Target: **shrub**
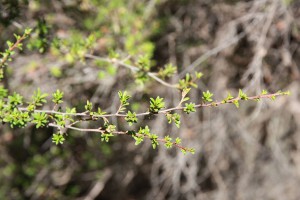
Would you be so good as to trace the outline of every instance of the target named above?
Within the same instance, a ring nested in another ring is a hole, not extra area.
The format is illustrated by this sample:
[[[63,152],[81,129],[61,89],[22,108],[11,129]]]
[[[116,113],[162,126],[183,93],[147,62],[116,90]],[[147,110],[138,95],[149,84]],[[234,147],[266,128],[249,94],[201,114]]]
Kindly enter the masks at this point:
[[[235,98],[229,92],[227,97],[219,101],[213,100],[214,94],[209,91],[203,92],[201,101],[195,102],[191,102],[188,95],[192,87],[197,88],[196,81],[204,75],[200,72],[196,72],[192,75],[187,73],[184,79],[179,80],[177,84],[170,84],[164,79],[173,75],[177,68],[169,64],[163,69],[156,73],[150,71],[151,65],[151,59],[147,56],[138,57],[136,67],[130,62],[125,62],[120,59],[117,53],[111,51],[110,57],[104,58],[87,53],[91,51],[95,39],[95,35],[91,35],[80,42],[67,44],[62,41],[60,42],[66,46],[55,44],[58,49],[63,48],[66,54],[71,58],[72,62],[76,60],[95,59],[109,64],[116,65],[131,69],[136,75],[136,80],[142,84],[150,78],[158,82],[164,86],[177,90],[181,93],[181,99],[176,107],[165,108],[164,98],[158,97],[149,99],[149,105],[148,110],[140,113],[134,112],[128,108],[130,104],[130,95],[125,91],[118,91],[119,101],[119,107],[116,113],[104,113],[100,107],[94,107],[92,102],[87,99],[83,112],[77,112],[75,107],[70,108],[62,106],[64,93],[58,89],[52,95],[51,101],[54,103],[51,110],[42,109],[45,104],[49,101],[49,94],[43,93],[38,87],[33,94],[31,100],[24,102],[24,97],[15,92],[9,94],[8,90],[2,85],[0,88],[0,122],[9,124],[11,128],[17,127],[21,128],[25,127],[29,124],[35,124],[36,128],[47,127],[54,127],[57,131],[53,133],[52,140],[56,145],[64,143],[66,134],[69,129],[85,132],[96,132],[100,134],[102,141],[109,142],[110,138],[116,135],[128,135],[134,139],[136,146],[146,139],[150,140],[154,150],[162,142],[166,148],[177,147],[184,153],[194,153],[196,149],[183,146],[180,138],[173,138],[168,135],[163,138],[161,138],[150,130],[149,126],[139,127],[135,130],[130,129],[124,130],[117,130],[116,126],[111,120],[112,117],[124,118],[130,127],[138,122],[139,118],[147,116],[160,115],[165,115],[166,119],[169,123],[173,122],[179,129],[180,125],[180,110],[187,114],[194,112],[198,109],[206,107],[216,107],[223,104],[234,104],[238,109],[241,101],[260,101],[261,99],[268,98],[274,100],[277,96],[286,95],[290,93],[280,91],[269,94],[265,89],[260,94],[253,96],[248,96],[241,89]],[[16,49],[22,50],[23,42],[31,33],[32,29],[25,29],[24,33],[20,35],[15,34],[15,42],[7,41],[8,48],[1,53],[0,70],[1,79],[4,78],[3,70],[8,67],[8,64],[12,59]],[[102,121],[98,128],[81,128],[76,125],[83,121]]]

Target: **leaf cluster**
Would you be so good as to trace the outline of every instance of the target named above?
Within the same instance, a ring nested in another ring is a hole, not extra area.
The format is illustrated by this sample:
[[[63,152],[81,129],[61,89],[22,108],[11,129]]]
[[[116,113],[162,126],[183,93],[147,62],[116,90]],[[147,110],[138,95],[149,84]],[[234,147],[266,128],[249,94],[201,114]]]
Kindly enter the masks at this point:
[[[12,61],[12,57],[15,53],[15,50],[16,48],[22,51],[23,47],[22,41],[28,37],[32,30],[33,29],[28,28],[24,31],[23,35],[20,35],[14,34],[14,36],[16,40],[16,42],[7,41],[7,44],[8,48],[3,51],[5,52],[0,52],[0,80],[3,79],[4,73],[4,66],[5,68],[8,64],[8,62]]]
[[[159,96],[157,97],[155,98],[157,99],[151,98],[150,99],[150,107],[149,111],[152,113],[154,113],[154,114],[159,112],[161,109],[165,107],[165,103],[163,98],[160,98]]]
[[[145,138],[151,141],[154,150],[162,142],[167,149],[174,147],[179,148],[184,154],[188,152],[195,153],[194,149],[181,146],[181,138],[173,139],[169,134],[161,138],[158,135],[151,132],[149,126],[139,127],[138,131],[132,130],[117,130],[117,126],[110,121],[110,117],[118,117],[122,118],[127,122],[129,126],[137,127],[138,117],[156,115],[162,114],[166,116],[168,123],[173,123],[180,129],[180,115],[176,112],[180,110],[187,114],[194,112],[199,108],[206,107],[214,107],[221,104],[230,103],[234,104],[238,109],[240,101],[253,100],[258,101],[263,98],[269,98],[273,100],[278,96],[290,94],[287,92],[280,92],[270,94],[264,89],[260,95],[250,97],[240,89],[238,95],[235,99],[230,93],[221,101],[214,101],[212,97],[215,95],[208,90],[202,93],[202,101],[198,103],[188,102],[191,99],[187,96],[192,87],[197,88],[196,81],[200,79],[203,75],[200,71],[193,74],[186,73],[185,78],[180,80],[176,88],[181,90],[181,99],[179,103],[176,107],[166,109],[164,99],[158,96],[155,98],[150,98],[149,110],[142,113],[133,112],[129,110],[125,113],[126,109],[130,105],[129,101],[130,97],[126,91],[119,91],[118,94],[120,104],[117,113],[107,114],[99,107],[94,110],[92,101],[87,100],[84,106],[85,111],[78,114],[75,108],[62,108],[63,99],[64,93],[58,89],[53,94],[50,102],[54,103],[52,110],[38,110],[37,107],[43,107],[47,102],[48,93],[44,93],[38,88],[33,94],[30,101],[25,103],[23,96],[15,92],[10,94],[6,88],[0,85],[0,122],[10,124],[11,128],[18,127],[24,127],[30,123],[35,124],[35,128],[48,127],[53,127],[59,130],[52,135],[52,142],[57,145],[64,143],[67,130],[71,129],[81,131],[100,133],[101,141],[109,142],[112,137],[119,134],[124,134],[132,136],[136,145],[142,143]],[[169,87],[175,86],[167,83],[162,80],[172,76],[176,73],[177,67],[170,64],[166,65],[156,73],[150,72],[152,63],[151,62],[150,56],[140,56],[136,62],[137,68],[131,65],[117,60],[120,55],[111,49],[109,59],[103,59],[107,62],[116,63],[131,69],[136,72],[137,80],[144,82],[150,77],[163,84]],[[95,34],[91,34],[86,39],[82,38],[75,42],[62,41],[61,44],[54,42],[52,45],[60,50],[66,50],[64,55],[69,62],[74,62],[78,59],[84,61],[86,54],[93,46],[96,40]],[[7,41],[8,49],[1,53],[0,68],[2,70],[12,58],[15,48],[22,50],[22,41],[30,34],[31,30],[27,28],[23,35],[15,35],[16,42]],[[98,121],[102,120],[100,127],[96,129],[90,129],[80,128],[76,125],[83,121]],[[4,74],[0,70],[0,77]]]
[[[179,80],[179,89],[189,88],[194,87],[192,88],[196,88],[198,87],[196,81],[200,79],[203,75],[203,73],[199,72],[195,72],[194,75],[192,75],[189,73],[187,73],[183,79]]]

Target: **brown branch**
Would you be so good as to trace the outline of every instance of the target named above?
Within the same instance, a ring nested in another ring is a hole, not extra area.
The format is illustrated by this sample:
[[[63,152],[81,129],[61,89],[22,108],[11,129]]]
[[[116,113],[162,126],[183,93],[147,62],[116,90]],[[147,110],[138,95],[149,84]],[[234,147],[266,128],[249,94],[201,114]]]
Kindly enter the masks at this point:
[[[106,134],[106,131],[101,129],[96,129],[80,128],[74,127],[70,125],[68,125],[64,127],[53,123],[49,123],[48,126],[53,127],[60,129],[69,129],[78,131],[83,132],[94,132],[104,134]],[[173,147],[175,147],[185,151],[189,151],[189,148],[183,146],[175,142],[171,142]],[[127,131],[115,131],[110,133],[117,135],[130,135],[128,134],[129,132]],[[152,140],[150,136],[141,134],[135,133],[135,136],[146,138],[150,140]],[[167,143],[167,141],[163,138],[157,138],[156,140],[162,143]]]
[[[100,118],[115,117],[125,117],[128,115],[124,114],[118,114],[120,113],[111,114],[105,114],[101,115],[86,113],[88,112],[76,113],[66,113],[57,111],[49,110],[34,110],[34,112],[38,112],[41,113],[41,112],[52,115],[58,114],[59,115],[69,116],[84,117],[90,117],[94,119]],[[203,103],[197,104],[196,103],[195,108],[209,107],[214,107],[218,106],[222,104],[231,104],[235,102],[236,101],[247,101],[240,97],[236,97],[226,101],[218,101],[210,103]],[[183,106],[178,106],[180,107],[175,107],[162,110],[157,113],[152,113],[148,111],[146,112],[136,114],[136,116],[147,116],[151,114],[166,114],[172,111],[181,110],[183,110],[187,107]],[[265,94],[248,97],[248,100],[256,100],[266,98],[270,98],[284,95],[288,95],[288,93],[286,92],[276,92],[278,93],[269,94]],[[19,108],[20,111],[28,111],[28,109],[26,108]]]
[[[16,48],[17,48],[20,43],[25,39],[26,39],[27,35],[23,34],[22,37],[17,40],[8,50],[10,52],[14,50]],[[4,56],[0,61],[0,66],[2,69],[9,58],[11,54],[8,54]]]

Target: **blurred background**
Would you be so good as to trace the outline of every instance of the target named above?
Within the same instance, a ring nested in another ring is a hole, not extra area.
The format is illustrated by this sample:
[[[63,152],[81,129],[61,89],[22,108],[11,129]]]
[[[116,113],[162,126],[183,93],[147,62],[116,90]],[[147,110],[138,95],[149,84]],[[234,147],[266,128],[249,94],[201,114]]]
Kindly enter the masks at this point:
[[[50,139],[55,129],[49,128],[37,129],[32,125],[19,129],[12,129],[7,125],[0,125],[0,199],[68,199],[89,200],[96,199],[153,200],[173,199],[184,200],[250,200],[254,199],[275,200],[279,199],[300,200],[300,72],[300,2],[296,0],[54,0],[50,1],[36,0],[0,0],[0,52],[5,51],[7,39],[14,40],[13,33],[22,33],[26,27],[34,28],[31,36],[25,43],[26,48],[17,54],[6,70],[5,86],[11,93],[15,90],[29,99],[37,87],[50,94],[59,89],[65,93],[64,106],[75,107],[82,112],[87,99],[107,112],[114,113],[118,108],[118,90],[127,90],[132,96],[130,109],[140,113],[147,109],[149,97],[162,96],[166,101],[166,107],[177,106],[181,96],[179,91],[164,86],[150,79],[143,84],[136,81],[135,75],[128,69],[90,59],[80,60],[71,53],[86,43],[86,38],[93,34],[95,41],[91,45],[89,53],[107,58],[111,51],[117,52],[122,59],[128,58],[134,62],[141,55],[148,55],[153,60],[151,71],[156,72],[168,63],[178,66],[178,73],[166,81],[174,84],[188,72],[201,71],[205,76],[197,82],[198,88],[192,90],[190,96],[194,102],[200,102],[202,92],[209,90],[214,93],[214,99],[221,100],[226,97],[228,90],[236,97],[239,87],[249,95],[255,95],[266,89],[271,92],[290,90],[291,96],[278,97],[275,101],[265,100],[258,102],[242,102],[239,110],[233,105],[224,105],[214,108],[204,108],[188,115],[182,113],[180,129],[168,123],[164,116],[142,119],[137,126],[147,125],[162,138],[168,134],[174,137],[181,136],[183,144],[196,149],[196,154],[183,155],[178,149],[168,150],[161,145],[154,151],[149,140],[136,147],[132,138],[125,136],[114,137],[109,143],[101,142],[99,134],[69,131],[64,144],[55,146]],[[119,129],[126,129],[123,119],[112,119]],[[82,123],[82,127],[93,128],[94,124]],[[51,100],[43,109],[51,109]]]

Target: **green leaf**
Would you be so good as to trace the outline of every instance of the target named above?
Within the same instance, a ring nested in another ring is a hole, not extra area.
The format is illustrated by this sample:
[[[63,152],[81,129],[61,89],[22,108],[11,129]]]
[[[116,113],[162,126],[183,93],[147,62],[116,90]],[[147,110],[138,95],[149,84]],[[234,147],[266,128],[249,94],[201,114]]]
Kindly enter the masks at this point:
[[[129,126],[132,126],[133,123],[137,123],[137,119],[136,114],[134,111],[133,113],[130,111],[129,110],[125,118],[125,119],[129,124]]]
[[[121,104],[125,105],[129,105],[128,104],[127,102],[130,97],[131,96],[127,95],[127,91],[121,92],[123,91],[119,91],[118,93]]]
[[[124,112],[125,108],[126,109],[125,107],[129,105],[128,101],[130,97],[127,93],[127,91],[121,92],[123,91],[119,91],[118,94],[120,102],[120,105],[119,112]]]
[[[242,100],[248,100],[248,96],[240,89],[239,90],[239,96],[241,99]]]
[[[15,92],[14,91],[13,95],[9,96],[8,95],[9,103],[12,107],[15,107],[19,105],[22,105],[23,101],[23,97],[17,93]]]
[[[271,96],[271,100],[275,100],[276,98],[276,96]]]
[[[9,48],[10,48],[15,44],[13,42],[9,41],[6,42]]]
[[[186,82],[189,82],[191,79],[191,75],[188,73],[187,72],[185,79]]]
[[[172,148],[173,144],[172,142],[172,138],[169,138],[171,137],[167,135],[167,136],[164,137],[165,143],[166,144],[164,144],[167,149]]]
[[[202,98],[204,101],[205,102],[212,102],[213,101],[211,97],[214,95],[211,93],[210,92],[208,89],[207,92],[203,92],[203,94]]]
[[[181,140],[178,136],[175,140],[176,145],[177,144],[181,144]]]
[[[111,49],[109,49],[109,58],[114,59],[118,59],[120,57],[119,53],[118,53],[115,51]]]
[[[189,148],[188,150],[191,154],[195,154],[195,149],[193,148]]]
[[[188,150],[182,148],[180,149],[183,154],[186,155],[187,151]]]
[[[101,136],[101,141],[109,142],[110,138],[114,136],[113,133],[102,133]]]
[[[22,46],[23,48],[23,44],[22,43],[18,43],[20,44],[17,44],[17,48],[20,50],[23,50]]]
[[[152,145],[152,148],[155,149],[156,149],[156,148],[159,144],[157,138],[158,140],[158,136],[155,134],[151,134],[150,137]]]
[[[175,125],[178,127],[176,128],[180,128],[180,122],[181,124],[180,119],[180,115],[178,113],[174,113],[173,115],[173,119],[175,123]]]
[[[103,111],[101,111],[103,110],[99,107],[98,106],[97,114],[100,115],[105,115],[107,113]]]
[[[64,103],[63,102],[62,100],[64,93],[57,89],[57,91],[56,92],[52,94],[53,98],[53,100],[52,101],[56,104]]]
[[[85,110],[91,112],[92,111],[92,107],[93,107],[91,102],[88,100],[87,101],[87,102],[85,106]]]
[[[172,65],[170,62],[169,64],[168,64],[164,66],[164,69],[160,69],[158,73],[158,75],[164,79],[164,78],[169,77],[170,77],[176,73],[177,69],[177,67]]]
[[[136,76],[135,82],[142,85],[149,80],[149,76],[148,76],[147,72],[142,71],[138,71],[135,75],[135,78]]]
[[[195,72],[195,75],[197,79],[200,79],[203,75],[203,73],[199,72]]]
[[[234,100],[233,103],[238,109],[239,107],[239,101],[238,100]]]
[[[185,105],[184,112],[188,114],[192,112],[196,112],[195,105],[195,103],[186,103]]]
[[[32,115],[34,119],[33,121],[32,119],[32,123],[36,123],[36,128],[43,127],[48,123],[47,117],[48,118],[47,114],[43,112],[39,113],[33,113]]]
[[[191,88],[183,88],[182,95],[182,97],[184,97],[190,92]]]
[[[16,39],[16,40],[20,40],[21,36],[17,35],[18,34],[13,34]]]
[[[24,32],[25,35],[29,35],[32,31],[32,29],[30,28],[26,28]]]
[[[137,134],[133,131],[131,131],[131,134],[135,141],[135,145],[139,145],[142,141],[143,143],[144,137],[145,135],[149,135],[150,133],[150,129],[148,127],[147,125],[145,128],[141,128],[141,126],[138,132],[138,134]]]
[[[45,98],[49,95],[46,93],[41,93],[41,91],[39,87],[35,92],[34,90],[34,95],[32,97],[32,104],[35,106],[42,106],[44,102],[45,103],[48,101]]]
[[[145,126],[145,128],[141,128],[141,126],[138,132],[138,134],[149,136],[151,135],[150,130],[148,126]]]
[[[170,123],[173,121],[178,129],[179,127],[180,129],[180,115],[177,113],[172,113],[174,114],[167,113],[166,116],[169,124]]]
[[[142,141],[143,143],[144,137],[143,136],[133,136],[133,137],[135,141],[135,145],[139,145]]]
[[[159,111],[160,110],[165,107],[164,99],[159,97],[159,95],[156,99],[152,98],[150,98],[150,107],[149,111],[152,113],[158,113]]]
[[[193,80],[191,75],[188,73],[187,73],[184,79],[179,80],[179,88],[181,88],[181,89],[193,87],[196,88],[198,87],[197,84],[195,84],[194,80]],[[197,74],[199,77],[199,73],[198,75],[197,73],[196,78],[197,80]]]
[[[222,102],[222,103],[226,103],[230,100],[234,98],[231,94],[232,93],[228,92],[227,96]]]
[[[264,95],[268,94],[268,91],[266,90],[262,90],[261,94]]]
[[[28,112],[24,112],[20,111],[16,108],[9,108],[11,109],[7,111],[6,115],[4,115],[2,122],[6,122],[11,124],[9,125],[13,128],[14,127],[25,127],[30,120],[31,122],[31,119]]]
[[[151,62],[149,56],[145,55],[144,56],[140,56],[138,59],[138,63],[137,61],[139,67],[142,71],[147,72],[150,70],[150,64]]]
[[[112,133],[116,131],[116,125],[106,123],[104,124],[105,130],[107,133]]]
[[[56,123],[56,124],[62,127],[65,127],[66,122],[65,121],[65,116],[61,114],[56,114],[54,115],[54,119]]]
[[[282,92],[282,94],[287,95],[291,95],[291,92],[289,90],[285,92]]]
[[[56,144],[56,145],[60,144],[64,144],[62,143],[66,140],[65,139],[62,134],[58,133],[54,133],[56,134],[53,134],[52,138],[52,142]]]
[[[3,63],[1,64],[0,65],[0,82],[4,77],[4,72],[2,67],[7,65],[5,64],[7,63]],[[1,66],[2,65],[4,66]]]
[[[101,136],[101,141],[109,142],[110,138],[114,136],[114,134],[113,134],[116,130],[116,125],[111,124],[107,123],[104,124],[105,132],[106,133],[102,133]]]
[[[69,113],[71,114],[74,113],[72,114],[76,113],[76,108],[74,107],[72,108],[66,107],[66,113]]]
[[[58,67],[56,66],[52,66],[50,69],[50,71],[51,75],[55,77],[56,78],[58,78],[62,77],[62,70]]]
[[[189,100],[191,98],[187,97],[186,97],[189,92],[191,88],[184,88],[183,87],[181,100],[178,106],[181,106],[182,103]]]
[[[89,37],[85,39],[85,47],[88,48],[93,48],[91,47],[95,44],[96,40],[95,34],[91,34],[88,36]]]
[[[8,93],[8,90],[6,89],[2,86],[0,86],[0,99],[2,99],[6,97],[7,97]]]

